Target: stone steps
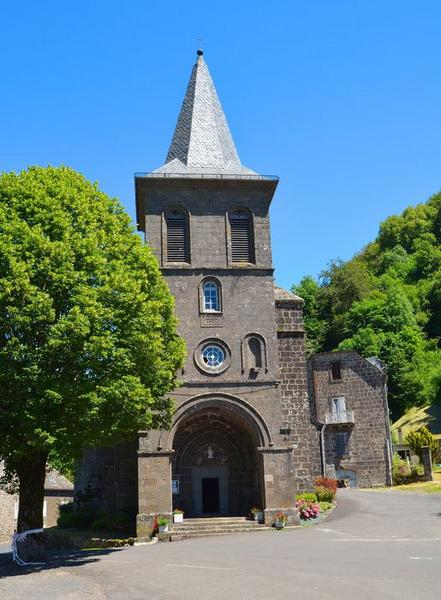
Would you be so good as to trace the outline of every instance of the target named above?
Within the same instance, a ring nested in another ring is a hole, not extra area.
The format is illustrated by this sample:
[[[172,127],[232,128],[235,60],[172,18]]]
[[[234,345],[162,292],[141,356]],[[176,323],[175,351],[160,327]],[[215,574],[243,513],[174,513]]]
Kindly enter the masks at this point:
[[[261,527],[260,523],[242,518],[244,519],[220,518],[216,518],[212,519],[187,519],[182,523],[173,523],[172,529],[173,531],[190,530],[201,530],[216,529],[226,527],[237,529],[245,527],[248,529]]]
[[[158,538],[163,541],[172,541],[190,538],[196,538],[212,536],[229,535],[237,533],[244,533],[260,531],[268,531],[274,528],[267,525],[266,526],[255,521],[249,520],[244,517],[211,517],[207,518],[193,518],[185,519],[183,523],[174,523],[169,532],[159,534]]]

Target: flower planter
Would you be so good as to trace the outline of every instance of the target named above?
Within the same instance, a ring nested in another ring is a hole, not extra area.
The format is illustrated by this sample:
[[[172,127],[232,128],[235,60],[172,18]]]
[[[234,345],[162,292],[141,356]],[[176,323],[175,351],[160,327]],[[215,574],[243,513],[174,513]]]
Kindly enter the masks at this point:
[[[159,533],[163,533],[168,532],[168,524],[166,525],[159,525],[158,530],[159,528]]]
[[[285,527],[285,521],[282,519],[277,519],[274,523],[275,528],[279,530]]]
[[[174,523],[182,523],[183,521],[183,513],[173,513],[173,517]]]
[[[257,512],[256,512],[252,515],[254,516],[254,520],[260,523],[261,522],[263,522],[263,512],[261,511]]]

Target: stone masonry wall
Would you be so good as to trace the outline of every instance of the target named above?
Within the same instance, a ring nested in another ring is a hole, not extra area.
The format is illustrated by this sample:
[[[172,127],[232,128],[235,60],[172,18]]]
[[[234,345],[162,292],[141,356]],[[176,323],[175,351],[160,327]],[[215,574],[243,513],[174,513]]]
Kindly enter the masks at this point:
[[[318,420],[324,424],[327,416],[332,415],[332,398],[344,397],[346,410],[353,414],[353,423],[327,425],[325,439],[326,463],[334,465],[336,471],[352,471],[355,475],[357,487],[366,487],[377,485],[384,485],[388,483],[388,434],[384,396],[384,374],[377,368],[354,352],[333,352],[318,354],[312,357],[310,365],[312,378],[313,391],[315,396]],[[341,379],[334,380],[332,376],[331,364],[339,361],[341,369]]]
[[[90,449],[85,452],[83,459],[77,467],[75,477],[75,495],[86,502],[107,512],[118,512],[122,511],[135,515],[137,511],[138,481],[137,448],[137,442],[119,443],[115,447]]]
[[[286,441],[294,445],[293,459],[295,468],[295,476],[298,488],[301,492],[313,488],[314,478],[321,474],[319,435],[317,428],[313,423],[314,417],[313,405],[308,394],[307,373],[302,310],[302,300],[276,300],[276,308],[280,373],[280,391],[282,403],[283,421],[282,430],[285,434]]]

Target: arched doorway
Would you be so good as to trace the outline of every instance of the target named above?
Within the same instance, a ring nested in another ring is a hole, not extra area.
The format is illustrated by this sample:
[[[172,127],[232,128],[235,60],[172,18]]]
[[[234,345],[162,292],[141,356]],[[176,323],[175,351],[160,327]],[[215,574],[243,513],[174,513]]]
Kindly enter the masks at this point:
[[[232,410],[227,401],[211,402],[207,400],[183,415],[176,428],[173,440],[174,455],[172,460],[173,506],[183,509],[188,516],[233,515],[246,515],[252,506],[262,506],[261,458],[256,449],[260,446],[258,433],[250,422],[237,410]]]

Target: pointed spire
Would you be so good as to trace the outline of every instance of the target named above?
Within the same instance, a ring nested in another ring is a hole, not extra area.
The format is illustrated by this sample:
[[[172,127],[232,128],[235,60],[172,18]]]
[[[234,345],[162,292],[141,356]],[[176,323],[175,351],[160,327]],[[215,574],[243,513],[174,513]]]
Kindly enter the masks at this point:
[[[198,57],[192,71],[170,147],[167,156],[165,165],[155,171],[165,173],[178,173],[241,174],[254,174],[251,170],[242,166],[221,105],[201,50],[197,50]]]

